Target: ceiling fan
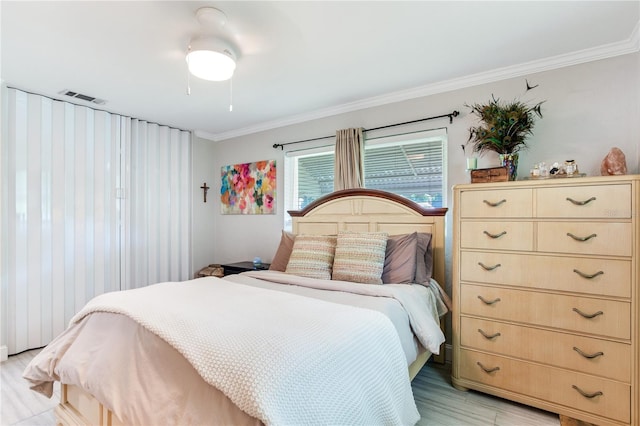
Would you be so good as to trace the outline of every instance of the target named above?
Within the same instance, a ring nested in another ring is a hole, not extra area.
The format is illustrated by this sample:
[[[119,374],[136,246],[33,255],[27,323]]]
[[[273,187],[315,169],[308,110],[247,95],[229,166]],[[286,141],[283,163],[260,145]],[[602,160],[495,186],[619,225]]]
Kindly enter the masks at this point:
[[[223,81],[230,80],[229,105],[229,112],[233,111],[232,93],[232,79],[236,66],[236,54],[230,44],[224,36],[224,28],[227,23],[227,15],[219,9],[212,7],[201,7],[196,12],[196,16],[201,25],[200,34],[191,38],[187,51],[186,58],[188,72],[187,85],[187,95],[191,94],[189,74],[208,81]]]
[[[201,7],[196,12],[196,16],[201,26],[201,33],[190,40],[186,57],[189,72],[199,78],[211,81],[223,81],[231,79],[236,67],[236,55],[232,47],[223,35],[223,30],[227,22],[227,15],[219,9],[212,7]]]

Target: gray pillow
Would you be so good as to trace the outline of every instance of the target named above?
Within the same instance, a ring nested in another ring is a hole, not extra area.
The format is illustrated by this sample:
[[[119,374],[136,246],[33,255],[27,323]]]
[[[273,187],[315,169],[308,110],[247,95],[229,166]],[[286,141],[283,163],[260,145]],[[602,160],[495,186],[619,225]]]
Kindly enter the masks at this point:
[[[432,235],[429,233],[417,233],[416,267],[415,282],[421,284],[428,284],[432,276],[433,260],[433,254],[431,241]]]
[[[413,283],[415,277],[417,242],[417,232],[410,234],[389,236],[387,242],[384,265],[382,276],[382,281],[384,284],[395,283]]]
[[[270,265],[269,270],[284,272],[285,271],[293,248],[295,237],[293,233],[283,230],[280,243],[275,255]]]

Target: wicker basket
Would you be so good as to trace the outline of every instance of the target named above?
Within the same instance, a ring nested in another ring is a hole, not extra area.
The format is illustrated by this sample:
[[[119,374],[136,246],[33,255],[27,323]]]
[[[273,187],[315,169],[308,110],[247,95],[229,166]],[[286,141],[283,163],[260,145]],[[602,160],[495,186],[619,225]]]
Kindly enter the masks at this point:
[[[492,168],[488,168],[471,170],[471,183],[503,182],[508,181],[508,172],[507,167],[496,167]]]

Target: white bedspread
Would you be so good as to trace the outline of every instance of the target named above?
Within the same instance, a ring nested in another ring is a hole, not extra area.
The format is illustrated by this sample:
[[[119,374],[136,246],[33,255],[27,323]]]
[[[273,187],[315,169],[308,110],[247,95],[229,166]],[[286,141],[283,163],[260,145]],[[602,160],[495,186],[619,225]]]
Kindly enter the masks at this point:
[[[422,345],[434,354],[439,354],[440,345],[445,341],[445,337],[440,327],[439,318],[447,312],[447,308],[439,297],[439,292],[419,284],[397,284],[371,285],[335,280],[326,280],[302,277],[276,271],[249,271],[241,274],[226,276],[224,279],[244,284],[245,276],[272,282],[306,287],[325,290],[345,292],[368,296],[394,298],[403,306],[409,317],[410,326]],[[439,286],[432,280],[434,287]]]
[[[281,292],[245,286],[212,277],[180,283],[164,283],[129,291],[104,294],[93,299],[71,321],[76,322],[92,312],[109,312],[127,315],[175,347],[194,367],[206,382],[219,389],[242,410],[267,424],[415,424],[419,417],[413,398],[405,359],[394,327],[385,316],[375,311],[345,306]]]

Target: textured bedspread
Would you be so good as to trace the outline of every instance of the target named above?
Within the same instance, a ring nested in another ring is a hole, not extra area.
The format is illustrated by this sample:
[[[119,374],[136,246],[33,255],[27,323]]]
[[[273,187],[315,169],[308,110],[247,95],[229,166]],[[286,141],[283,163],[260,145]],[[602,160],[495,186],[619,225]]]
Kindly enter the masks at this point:
[[[246,286],[215,278],[204,278],[182,283],[165,283],[125,292],[108,293],[93,299],[71,322],[80,323],[93,312],[109,312],[122,314],[133,319],[177,349],[199,373],[205,381],[221,391],[241,410],[267,424],[414,424],[419,418],[411,392],[406,360],[393,325],[386,317],[378,312],[321,301],[297,295]]]
[[[224,278],[239,283],[262,286],[258,281],[264,281],[288,285],[274,287],[293,287],[326,290],[327,296],[318,296],[317,292],[312,293],[313,297],[321,297],[325,300],[341,303],[340,297],[332,297],[330,293],[348,293],[354,295],[394,299],[401,304],[408,317],[411,328],[422,345],[434,354],[439,354],[440,346],[446,339],[440,328],[439,317],[447,313],[447,307],[440,296],[437,283],[432,280],[434,288],[430,288],[417,284],[412,285],[402,284],[369,285],[343,281],[307,278],[275,271],[250,271],[241,274],[228,276]],[[303,295],[304,291],[288,290]],[[348,300],[348,304],[354,304]]]

